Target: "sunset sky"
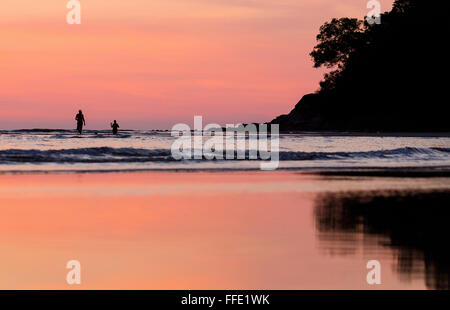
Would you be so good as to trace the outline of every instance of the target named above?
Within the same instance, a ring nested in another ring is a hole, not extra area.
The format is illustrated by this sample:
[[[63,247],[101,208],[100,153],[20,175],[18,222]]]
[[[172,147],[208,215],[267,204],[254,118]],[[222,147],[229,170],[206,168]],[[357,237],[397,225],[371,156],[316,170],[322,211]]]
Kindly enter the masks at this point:
[[[177,122],[192,123],[194,115],[202,115],[206,123],[264,122],[289,111],[303,95],[316,90],[323,71],[312,68],[312,62],[308,54],[312,50],[320,25],[334,17],[363,17],[368,11],[365,0],[95,0],[80,0],[82,8],[82,25],[67,25],[66,18],[68,0],[8,0],[0,2],[0,129],[37,128],[74,128],[74,117],[78,109],[83,109],[89,129],[106,129],[112,119],[117,119],[122,128],[145,129],[169,129]],[[381,0],[382,11],[390,10],[393,0]]]

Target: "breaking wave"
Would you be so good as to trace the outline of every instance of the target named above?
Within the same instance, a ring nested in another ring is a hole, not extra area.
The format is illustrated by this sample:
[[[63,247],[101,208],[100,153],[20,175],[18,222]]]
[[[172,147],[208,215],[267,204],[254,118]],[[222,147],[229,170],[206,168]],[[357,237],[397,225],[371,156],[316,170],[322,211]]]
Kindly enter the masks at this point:
[[[23,163],[118,163],[122,162],[127,163],[152,162],[156,161],[163,162],[175,161],[171,154],[171,149],[116,148],[108,147],[91,147],[89,148],[61,149],[57,150],[13,149],[0,150],[0,163],[6,164]],[[283,151],[279,152],[279,159],[282,161],[304,161],[327,160],[349,160],[353,159],[357,160],[366,159],[419,160],[450,160],[450,148],[416,148],[406,147],[397,149],[360,152],[303,152]],[[248,150],[245,157],[248,158]]]

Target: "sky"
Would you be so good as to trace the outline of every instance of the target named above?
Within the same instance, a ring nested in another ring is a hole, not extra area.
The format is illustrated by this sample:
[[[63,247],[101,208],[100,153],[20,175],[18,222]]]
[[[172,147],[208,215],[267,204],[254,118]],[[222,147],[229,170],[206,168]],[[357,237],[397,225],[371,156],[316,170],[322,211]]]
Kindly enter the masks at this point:
[[[84,111],[88,129],[105,129],[113,119],[117,119],[122,128],[143,129],[169,129],[177,123],[192,124],[194,115],[202,115],[204,123],[230,124],[269,121],[278,115],[288,113],[303,95],[317,90],[324,71],[314,68],[309,54],[315,44],[315,38],[322,24],[334,17],[352,17],[363,18],[369,11],[366,0],[98,0],[81,0],[81,24],[69,25],[66,21],[68,0],[2,0],[0,4],[0,129],[39,128],[75,128],[74,116],[80,108]],[[382,11],[390,11],[393,0],[381,0]]]

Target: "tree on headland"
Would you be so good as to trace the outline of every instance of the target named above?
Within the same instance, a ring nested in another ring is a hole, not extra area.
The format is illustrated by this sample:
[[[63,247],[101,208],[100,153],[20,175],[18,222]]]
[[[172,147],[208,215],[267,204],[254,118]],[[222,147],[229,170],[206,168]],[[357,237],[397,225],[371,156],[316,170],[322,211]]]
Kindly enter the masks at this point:
[[[333,19],[320,27],[316,45],[310,55],[316,68],[323,67],[330,69],[324,76],[317,93],[304,96],[291,113],[277,118],[272,123],[280,123],[282,129],[317,130],[372,130],[413,131],[450,130],[450,126],[445,112],[446,104],[444,100],[447,86],[448,50],[445,43],[449,32],[446,1],[396,0],[391,11],[381,14],[381,24],[370,24],[366,21],[350,18]]]
[[[327,22],[320,27],[320,32],[315,39],[319,42],[314,48],[314,50],[310,54],[314,61],[314,67],[326,66],[328,68],[332,68],[337,65],[341,70],[352,53],[354,53],[359,47],[363,38],[364,33],[362,28],[363,22],[355,18],[343,18],[339,19],[333,18],[331,22]]]

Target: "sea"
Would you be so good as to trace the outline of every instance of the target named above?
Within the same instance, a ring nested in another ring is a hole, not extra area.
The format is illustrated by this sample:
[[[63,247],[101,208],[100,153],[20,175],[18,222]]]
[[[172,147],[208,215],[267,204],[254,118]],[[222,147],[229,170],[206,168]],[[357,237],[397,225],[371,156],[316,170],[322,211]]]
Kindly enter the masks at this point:
[[[85,130],[81,136],[74,130],[48,129],[27,129],[25,130],[0,130],[0,173],[41,172],[97,172],[171,170],[205,171],[260,170],[261,160],[242,159],[238,160],[214,159],[186,159],[176,160],[172,155],[171,148],[177,137],[171,136],[171,131],[151,130],[122,130],[116,137],[108,130]],[[294,170],[348,169],[371,168],[446,168],[450,166],[450,136],[439,134],[403,134],[381,134],[325,133],[305,132],[303,133],[284,133],[279,135],[279,163],[277,169]],[[249,139],[249,135],[233,139]],[[226,147],[225,142],[222,150],[225,155]],[[211,137],[203,137],[204,142]]]

